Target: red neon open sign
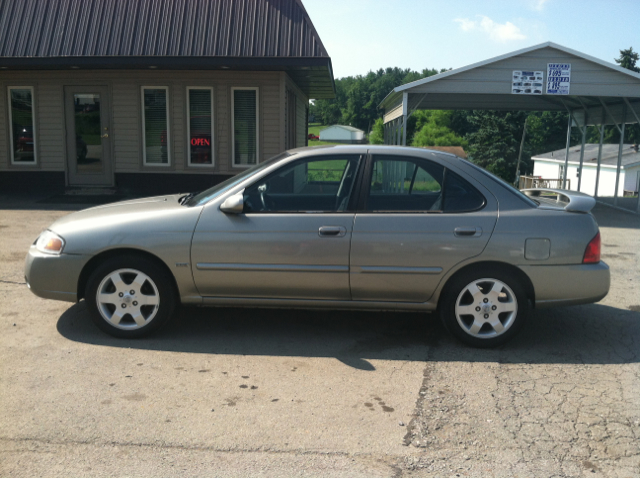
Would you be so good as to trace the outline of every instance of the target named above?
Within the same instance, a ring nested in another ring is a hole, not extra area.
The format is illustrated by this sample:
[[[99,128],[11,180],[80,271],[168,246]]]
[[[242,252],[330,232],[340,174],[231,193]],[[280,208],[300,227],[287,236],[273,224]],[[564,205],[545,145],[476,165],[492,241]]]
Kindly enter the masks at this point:
[[[191,145],[194,146],[210,146],[210,140],[205,138],[192,138],[191,141]]]

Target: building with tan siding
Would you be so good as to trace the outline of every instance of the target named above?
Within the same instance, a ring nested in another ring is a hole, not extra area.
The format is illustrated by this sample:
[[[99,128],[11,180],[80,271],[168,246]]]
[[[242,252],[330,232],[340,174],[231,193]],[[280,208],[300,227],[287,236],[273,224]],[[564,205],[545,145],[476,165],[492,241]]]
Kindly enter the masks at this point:
[[[0,133],[0,185],[1,191],[78,188],[112,188],[146,193],[200,190],[287,149],[306,145],[308,99],[334,97],[334,83],[330,59],[300,0],[151,0],[143,3],[124,0],[87,0],[79,3],[60,0],[0,0]]]

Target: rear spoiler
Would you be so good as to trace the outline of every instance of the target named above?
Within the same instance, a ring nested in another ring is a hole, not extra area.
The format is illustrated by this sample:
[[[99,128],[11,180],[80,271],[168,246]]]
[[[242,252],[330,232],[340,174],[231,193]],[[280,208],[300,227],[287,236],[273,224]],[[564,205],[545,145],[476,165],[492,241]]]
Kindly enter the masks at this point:
[[[547,204],[551,204],[555,201],[558,207],[563,207],[566,211],[584,213],[589,213],[596,204],[596,200],[591,196],[584,193],[569,190],[540,188],[522,189],[524,194],[532,198],[548,196],[547,200]]]

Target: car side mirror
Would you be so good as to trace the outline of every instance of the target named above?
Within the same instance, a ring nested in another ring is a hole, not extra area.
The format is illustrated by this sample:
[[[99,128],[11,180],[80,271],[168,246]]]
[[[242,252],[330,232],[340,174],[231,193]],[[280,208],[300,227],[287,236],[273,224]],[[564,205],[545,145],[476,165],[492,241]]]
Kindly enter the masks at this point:
[[[243,194],[244,190],[234,195],[229,197],[224,201],[220,207],[221,211],[227,214],[240,214],[243,212],[244,206]]]

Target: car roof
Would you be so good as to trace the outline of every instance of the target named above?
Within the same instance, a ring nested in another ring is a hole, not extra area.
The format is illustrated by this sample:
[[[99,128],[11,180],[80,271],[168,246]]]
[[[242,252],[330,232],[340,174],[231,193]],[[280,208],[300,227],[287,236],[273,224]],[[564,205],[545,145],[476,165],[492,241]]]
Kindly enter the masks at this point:
[[[378,145],[362,144],[360,145],[325,145],[301,147],[288,150],[289,154],[293,155],[310,152],[317,152],[320,150],[327,150],[327,153],[362,153],[370,151],[374,152],[379,151],[387,152],[393,150],[398,153],[406,152],[422,153],[420,154],[429,153],[458,158],[459,157],[451,153],[426,148],[418,147],[390,145]]]

